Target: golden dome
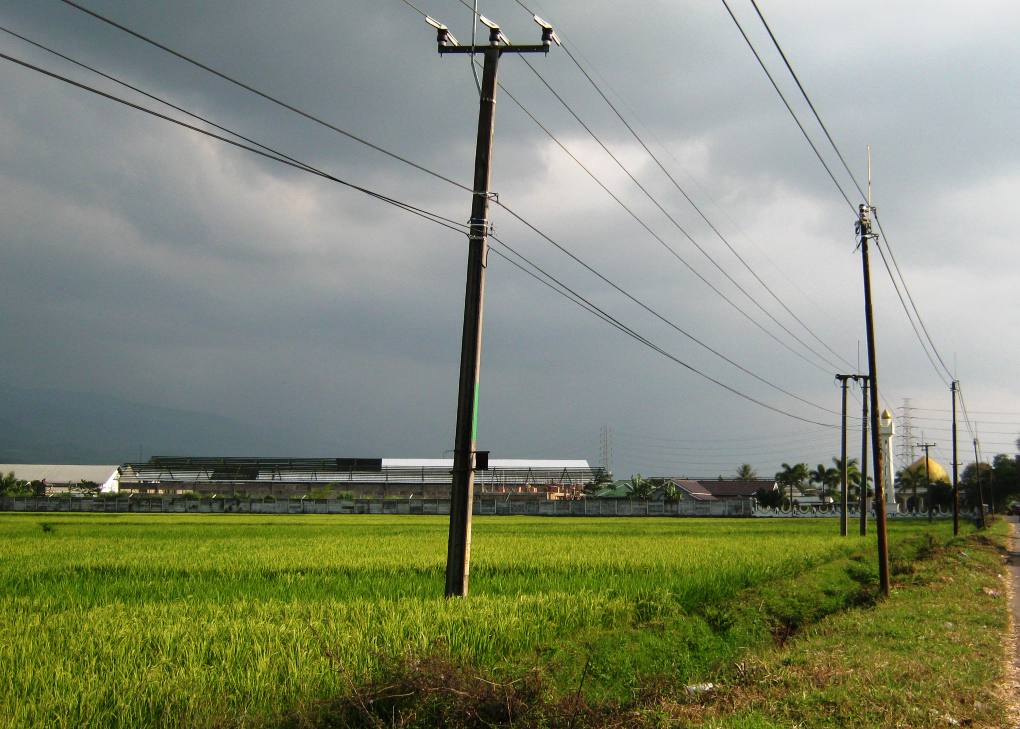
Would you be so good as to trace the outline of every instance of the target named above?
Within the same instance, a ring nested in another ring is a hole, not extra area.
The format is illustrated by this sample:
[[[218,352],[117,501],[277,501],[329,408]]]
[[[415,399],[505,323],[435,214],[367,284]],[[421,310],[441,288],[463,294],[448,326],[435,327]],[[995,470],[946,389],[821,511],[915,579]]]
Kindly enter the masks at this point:
[[[929,477],[932,482],[952,483],[949,475],[943,466],[933,459],[929,459],[928,464]],[[905,469],[918,474],[923,477],[925,473],[925,458],[923,455]]]

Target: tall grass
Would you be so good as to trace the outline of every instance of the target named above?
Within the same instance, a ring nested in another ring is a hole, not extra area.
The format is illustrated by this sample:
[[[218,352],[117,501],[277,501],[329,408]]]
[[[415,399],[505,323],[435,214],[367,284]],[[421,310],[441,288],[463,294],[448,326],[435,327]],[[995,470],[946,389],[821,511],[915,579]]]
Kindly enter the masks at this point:
[[[838,538],[833,521],[629,519],[480,518],[475,521],[470,599],[449,601],[442,598],[447,523],[444,517],[171,515],[46,515],[0,515],[0,725],[63,727],[215,726],[225,721],[255,727],[272,721],[287,705],[340,691],[372,674],[380,656],[443,647],[455,656],[493,669],[582,631],[631,625],[651,596],[665,596],[682,610],[722,601],[748,586],[793,574],[862,546],[858,537]]]

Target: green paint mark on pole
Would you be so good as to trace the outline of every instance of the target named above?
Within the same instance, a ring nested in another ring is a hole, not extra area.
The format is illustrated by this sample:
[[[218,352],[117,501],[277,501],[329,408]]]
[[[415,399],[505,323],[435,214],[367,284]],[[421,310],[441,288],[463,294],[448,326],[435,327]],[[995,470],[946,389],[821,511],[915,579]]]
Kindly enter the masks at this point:
[[[479,383],[476,381],[474,392],[472,419],[471,441],[473,446],[477,439],[478,404],[478,399]]]

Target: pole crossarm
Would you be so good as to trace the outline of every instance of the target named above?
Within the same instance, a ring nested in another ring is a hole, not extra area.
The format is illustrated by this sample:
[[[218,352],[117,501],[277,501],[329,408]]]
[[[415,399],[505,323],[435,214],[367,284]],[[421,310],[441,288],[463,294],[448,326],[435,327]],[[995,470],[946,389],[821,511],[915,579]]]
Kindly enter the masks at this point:
[[[483,54],[494,46],[486,45],[452,46],[440,44],[438,45],[440,55],[451,54]],[[542,53],[547,54],[551,48],[545,45],[501,45],[496,46],[499,50],[500,55],[507,53]]]

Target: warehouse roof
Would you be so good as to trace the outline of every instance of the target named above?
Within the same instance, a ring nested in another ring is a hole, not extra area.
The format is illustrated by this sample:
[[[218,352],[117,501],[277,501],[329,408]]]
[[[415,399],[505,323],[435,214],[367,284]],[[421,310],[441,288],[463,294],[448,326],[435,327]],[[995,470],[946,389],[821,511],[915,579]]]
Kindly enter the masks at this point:
[[[412,459],[348,458],[318,459],[184,457],[161,457],[157,456],[144,463],[125,463],[118,469],[124,481],[242,481],[400,483],[449,483],[451,479],[452,459]],[[531,460],[497,459],[490,461],[489,470],[476,472],[476,478],[483,483],[495,484],[511,481],[528,483],[541,482],[585,483],[593,480],[602,470],[591,468],[585,460]]]
[[[25,481],[40,481],[44,480],[49,484],[76,484],[83,480],[103,484],[119,470],[117,465],[44,464],[0,464],[0,473],[14,472],[16,477]]]

